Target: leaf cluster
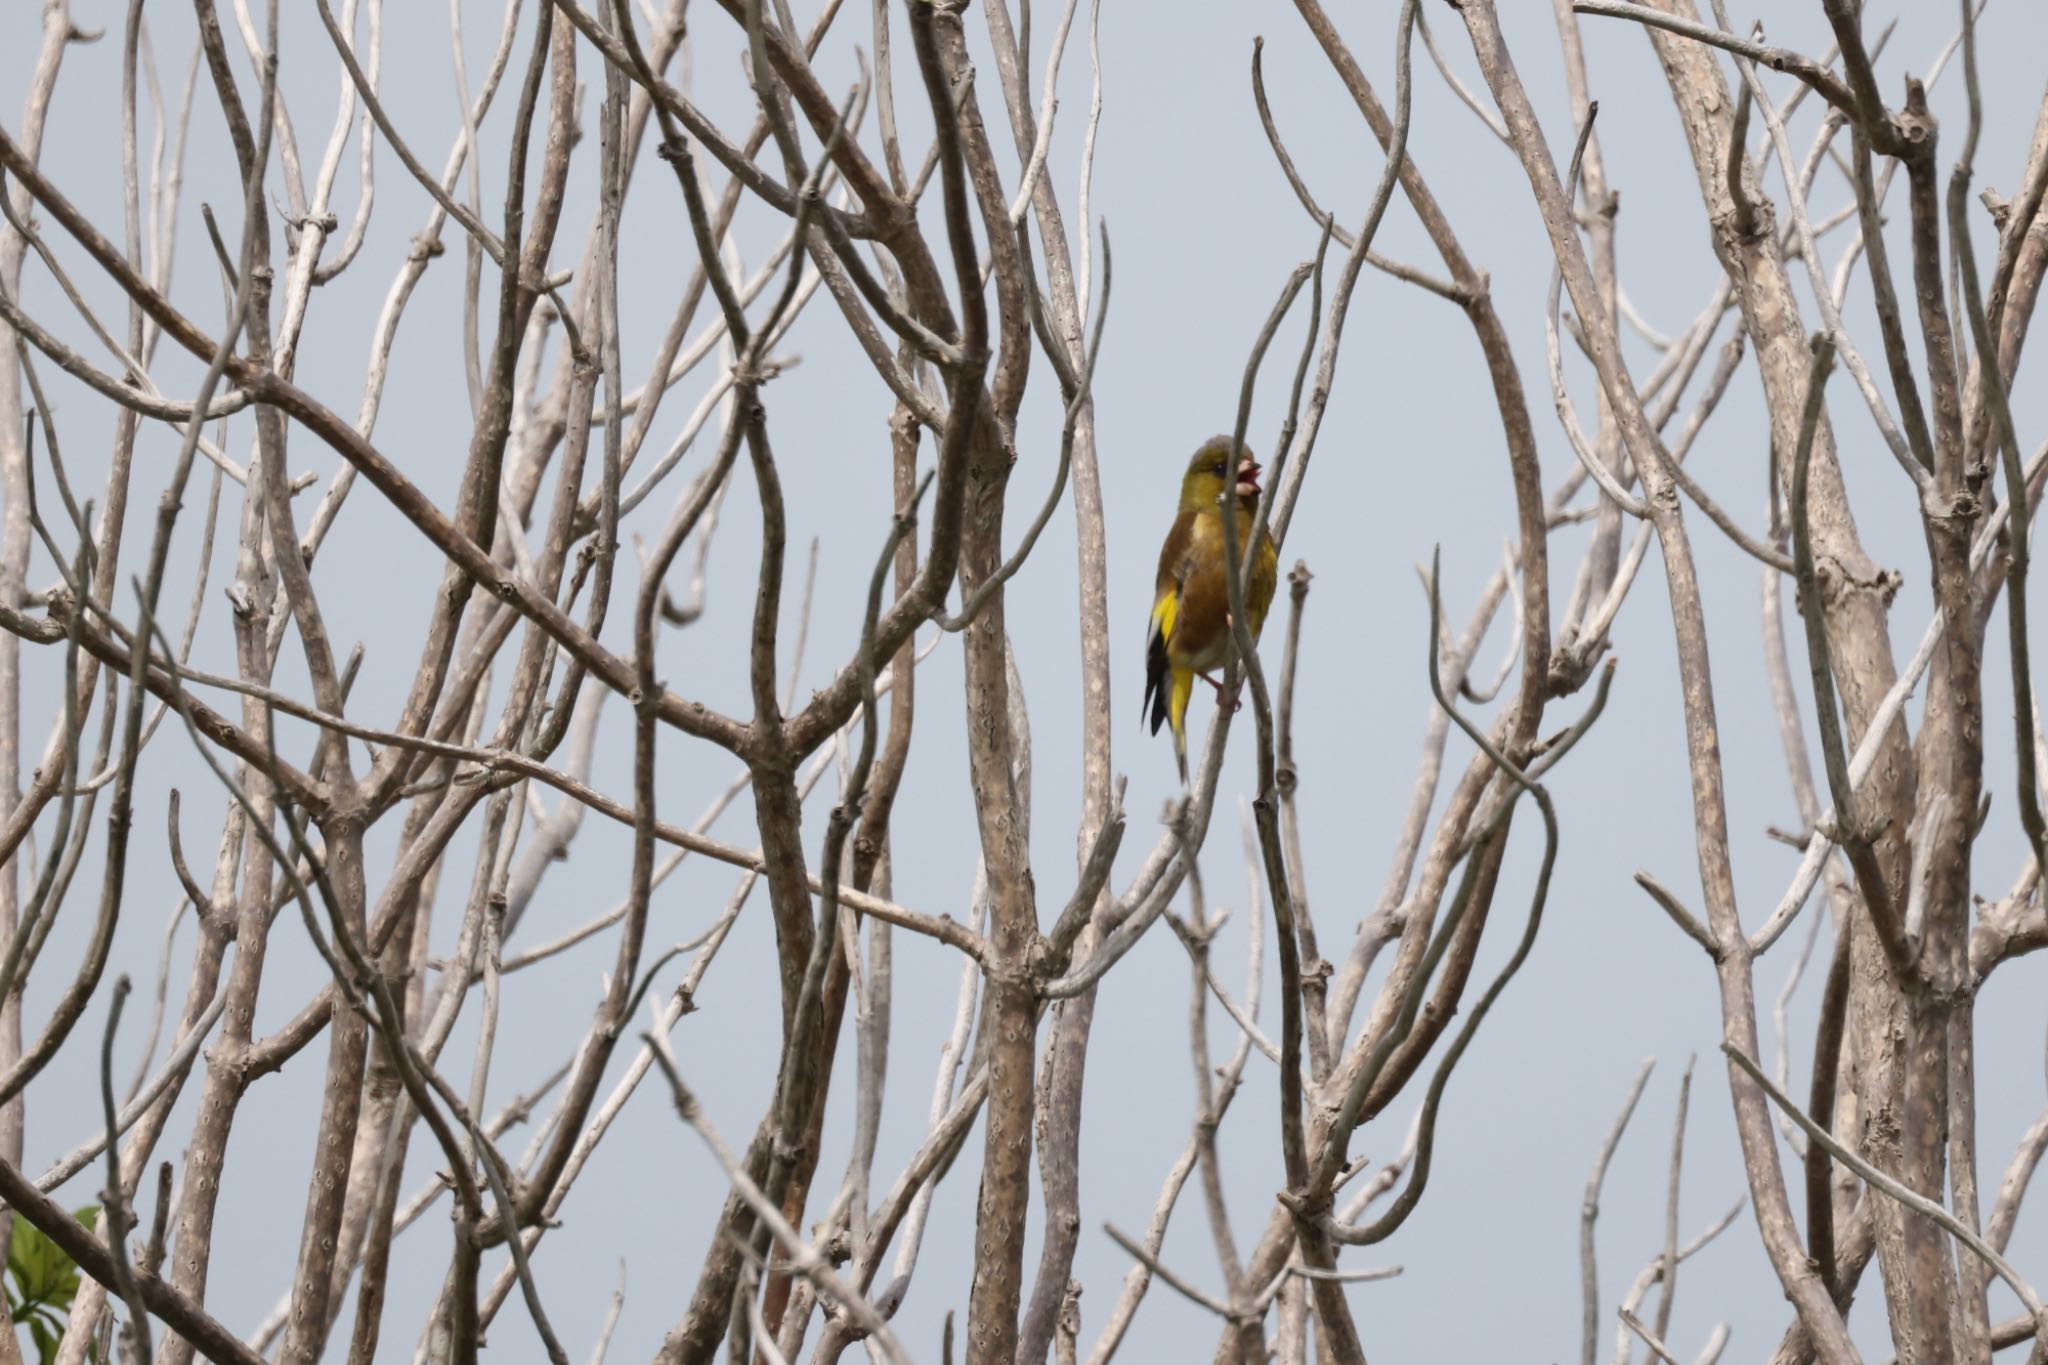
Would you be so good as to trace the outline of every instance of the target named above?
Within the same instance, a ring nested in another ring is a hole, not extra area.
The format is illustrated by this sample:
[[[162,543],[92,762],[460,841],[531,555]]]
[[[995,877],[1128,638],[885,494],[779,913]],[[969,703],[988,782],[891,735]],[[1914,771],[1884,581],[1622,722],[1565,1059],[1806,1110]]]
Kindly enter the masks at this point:
[[[15,1324],[26,1325],[37,1349],[39,1365],[50,1365],[56,1358],[69,1312],[81,1283],[80,1269],[68,1254],[16,1212],[7,1264],[7,1304]],[[100,1211],[94,1204],[75,1209],[74,1215],[88,1231],[95,1227]],[[98,1348],[89,1346],[87,1359],[98,1365]]]

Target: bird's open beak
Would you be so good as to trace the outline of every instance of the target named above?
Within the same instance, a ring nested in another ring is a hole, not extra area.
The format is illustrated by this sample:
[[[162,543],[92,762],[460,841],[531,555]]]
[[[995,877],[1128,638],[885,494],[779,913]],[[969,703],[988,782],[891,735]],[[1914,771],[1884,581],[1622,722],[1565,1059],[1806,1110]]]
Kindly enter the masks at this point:
[[[1248,493],[1256,496],[1260,491],[1259,478],[1261,466],[1254,460],[1247,458],[1239,463],[1236,479],[1236,490],[1241,494]]]

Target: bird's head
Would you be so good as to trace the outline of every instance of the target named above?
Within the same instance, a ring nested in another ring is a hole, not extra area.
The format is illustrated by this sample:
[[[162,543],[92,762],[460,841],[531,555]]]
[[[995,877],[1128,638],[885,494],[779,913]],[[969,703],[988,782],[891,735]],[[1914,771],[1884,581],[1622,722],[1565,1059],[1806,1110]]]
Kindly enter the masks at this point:
[[[1262,468],[1249,451],[1239,446],[1236,456],[1232,456],[1232,440],[1226,436],[1217,436],[1204,443],[1190,460],[1183,480],[1180,503],[1182,510],[1215,508],[1227,488],[1233,487],[1240,501],[1255,501],[1260,493],[1258,478]]]

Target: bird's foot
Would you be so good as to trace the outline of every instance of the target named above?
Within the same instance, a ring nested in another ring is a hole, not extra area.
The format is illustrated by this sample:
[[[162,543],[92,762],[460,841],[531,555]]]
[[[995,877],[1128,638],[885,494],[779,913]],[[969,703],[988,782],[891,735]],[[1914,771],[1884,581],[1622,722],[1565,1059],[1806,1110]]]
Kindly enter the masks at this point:
[[[1227,706],[1234,714],[1242,709],[1242,702],[1235,687],[1229,686],[1206,673],[1196,674],[1214,690],[1219,708]]]

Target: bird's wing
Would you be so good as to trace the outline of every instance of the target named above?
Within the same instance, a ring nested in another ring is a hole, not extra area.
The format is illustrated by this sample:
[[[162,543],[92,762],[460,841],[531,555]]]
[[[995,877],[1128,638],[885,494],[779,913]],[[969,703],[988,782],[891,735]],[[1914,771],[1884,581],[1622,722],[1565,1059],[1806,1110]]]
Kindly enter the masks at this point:
[[[1151,732],[1155,735],[1167,717],[1171,687],[1168,647],[1178,623],[1195,514],[1184,511],[1175,521],[1162,548],[1155,584],[1155,599],[1148,623],[1145,704]]]

